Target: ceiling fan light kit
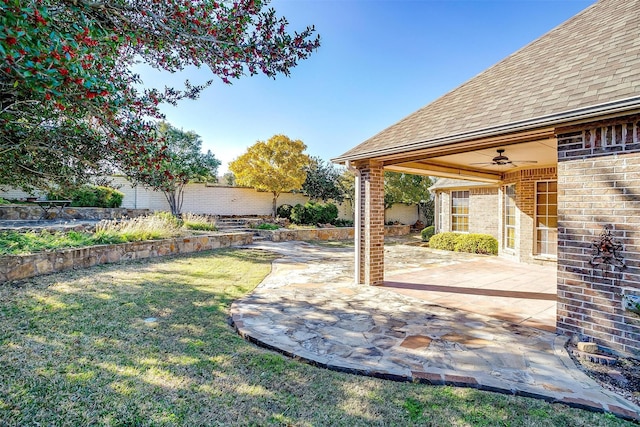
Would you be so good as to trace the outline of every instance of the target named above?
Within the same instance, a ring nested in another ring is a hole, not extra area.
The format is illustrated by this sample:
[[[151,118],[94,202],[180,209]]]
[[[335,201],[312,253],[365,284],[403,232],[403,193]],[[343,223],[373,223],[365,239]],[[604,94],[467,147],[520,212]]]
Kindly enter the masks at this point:
[[[487,162],[471,163],[470,165],[498,166],[504,166],[508,165],[517,166],[516,162],[517,163],[521,163],[534,164],[538,161],[530,160],[517,160],[513,161],[509,159],[505,154],[504,156],[505,149],[500,148],[496,150],[498,155],[492,158],[491,162]]]

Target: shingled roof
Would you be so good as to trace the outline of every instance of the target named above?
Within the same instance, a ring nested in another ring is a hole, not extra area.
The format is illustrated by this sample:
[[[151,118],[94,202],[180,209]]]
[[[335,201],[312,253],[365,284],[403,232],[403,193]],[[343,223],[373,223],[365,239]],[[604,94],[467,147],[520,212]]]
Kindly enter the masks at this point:
[[[589,113],[594,117],[610,112],[640,107],[640,0],[601,0],[577,15],[457,88],[367,140],[334,160],[340,162],[370,158],[384,154],[397,153],[449,143],[487,134],[530,129],[559,123]]]

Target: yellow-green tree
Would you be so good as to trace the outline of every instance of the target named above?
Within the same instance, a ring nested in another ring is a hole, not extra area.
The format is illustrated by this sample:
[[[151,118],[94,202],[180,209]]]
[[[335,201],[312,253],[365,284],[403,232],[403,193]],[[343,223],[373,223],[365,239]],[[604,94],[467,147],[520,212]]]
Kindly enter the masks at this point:
[[[235,176],[237,185],[251,187],[257,190],[271,192],[273,196],[273,216],[276,217],[277,199],[281,193],[300,189],[305,181],[306,177],[305,167],[309,165],[311,159],[304,152],[306,146],[301,140],[292,140],[284,135],[275,135],[265,142],[260,141],[248,148],[247,152],[229,164],[229,168]]]

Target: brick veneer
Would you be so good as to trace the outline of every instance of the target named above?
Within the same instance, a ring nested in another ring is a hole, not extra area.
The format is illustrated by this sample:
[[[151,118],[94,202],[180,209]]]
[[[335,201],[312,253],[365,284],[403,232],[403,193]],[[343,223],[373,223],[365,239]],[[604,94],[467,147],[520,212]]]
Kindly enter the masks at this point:
[[[484,187],[480,188],[468,187],[463,187],[459,189],[469,191],[469,232],[489,234],[493,236],[497,239],[499,236],[499,203],[498,188],[492,187]],[[438,232],[451,231],[451,192],[456,190],[447,189],[436,191],[436,197],[440,199],[438,207],[443,211],[441,217],[442,223],[438,225]],[[438,210],[434,213],[438,218]]]
[[[621,120],[588,124],[558,131],[558,209],[559,221],[558,268],[558,306],[557,327],[559,332],[591,340],[604,347],[623,353],[640,354],[640,318],[622,307],[622,293],[640,294],[640,116],[634,116]],[[626,259],[627,268],[621,271],[608,265],[601,269],[590,264],[593,255],[592,242],[597,240],[605,225],[611,225],[613,237],[625,246],[621,255]]]
[[[384,272],[384,173],[382,164],[371,161],[366,165],[358,167],[360,175],[360,227],[360,265],[355,267],[359,269],[361,283],[372,285],[382,284]]]
[[[493,235],[497,240],[499,237],[499,217],[500,219],[498,188],[469,188],[469,231],[473,233],[481,233]]]

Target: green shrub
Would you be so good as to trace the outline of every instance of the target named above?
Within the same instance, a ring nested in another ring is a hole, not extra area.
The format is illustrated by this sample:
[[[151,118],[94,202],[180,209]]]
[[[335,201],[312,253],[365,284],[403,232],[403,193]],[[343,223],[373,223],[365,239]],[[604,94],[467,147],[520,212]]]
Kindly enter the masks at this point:
[[[290,220],[293,207],[291,205],[287,204],[283,204],[278,207],[276,211],[277,215],[277,217],[288,219]]]
[[[486,234],[481,234],[475,233],[465,234],[450,232],[444,233],[439,233],[430,238],[429,245],[431,248],[438,249],[461,252],[465,252],[481,254],[489,254],[498,255],[498,242],[493,236]]]
[[[0,205],[8,204],[12,203],[7,200],[1,197],[0,198]]]
[[[429,242],[432,236],[434,236],[435,232],[435,228],[434,226],[430,226],[425,228],[421,231],[421,240],[424,242]]]
[[[489,254],[498,255],[498,242],[492,235],[484,234],[471,233],[469,234],[460,234],[456,243],[454,250],[458,252],[465,252],[481,254]]]
[[[430,238],[429,243],[429,247],[436,249],[454,251],[456,243],[458,238],[461,234],[450,232],[445,232],[436,234]]]
[[[266,223],[262,223],[258,225],[254,228],[261,230],[276,230],[280,228],[280,226],[276,224]]]
[[[331,223],[337,227],[353,227],[354,225],[354,221],[349,219],[339,219],[339,218],[335,220]]]
[[[304,224],[308,223],[307,220],[307,212],[304,206],[300,204],[296,204],[291,210],[290,219],[294,224]]]
[[[318,223],[327,224],[333,223],[337,219],[338,215],[338,209],[336,205],[332,203],[327,203],[323,205],[315,205],[320,207],[317,208],[318,216]]]
[[[86,185],[70,190],[61,190],[49,192],[46,197],[50,200],[71,200],[71,206],[78,207],[91,207],[116,208],[121,206],[124,194],[117,190],[109,187],[90,185]]]
[[[305,224],[332,223],[337,219],[338,213],[338,207],[332,203],[322,204],[310,201],[304,205],[298,204],[292,208],[290,219],[296,224]]]
[[[47,250],[54,250],[60,248],[64,248],[85,246],[93,244],[93,239],[91,234],[73,231],[67,233],[57,232],[51,233],[47,231],[36,232],[32,231],[21,233],[13,231],[0,232],[0,255],[4,255],[9,254],[14,255],[27,254]]]

